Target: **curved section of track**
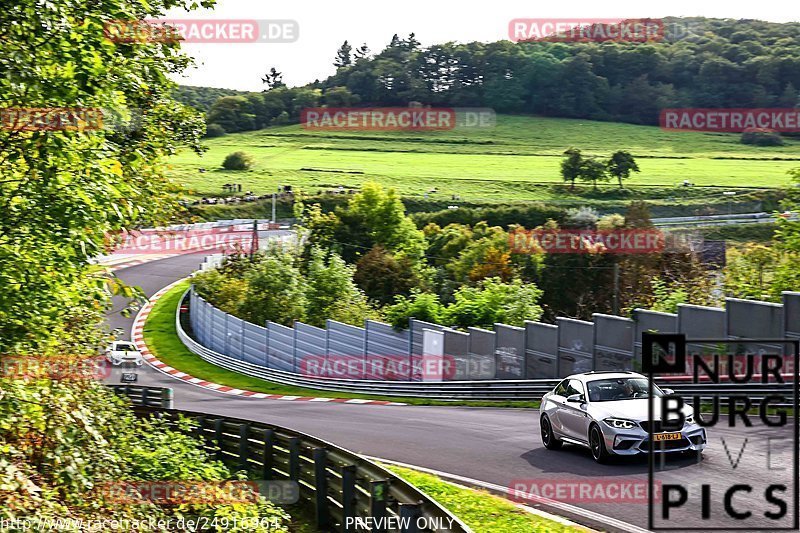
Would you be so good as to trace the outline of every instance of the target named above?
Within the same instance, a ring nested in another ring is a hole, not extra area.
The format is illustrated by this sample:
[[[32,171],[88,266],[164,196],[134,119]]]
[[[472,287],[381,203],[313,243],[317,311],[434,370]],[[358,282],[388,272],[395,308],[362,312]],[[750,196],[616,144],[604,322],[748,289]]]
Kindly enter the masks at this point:
[[[140,384],[174,388],[175,408],[221,414],[274,423],[314,435],[356,452],[451,473],[507,488],[515,480],[588,480],[647,481],[647,460],[622,461],[609,465],[597,465],[585,449],[569,446],[560,451],[548,451],[540,443],[538,413],[525,409],[407,406],[400,409],[389,406],[348,404],[317,404],[305,402],[281,402],[219,394],[167,376],[149,367],[143,367],[139,373]],[[736,469],[732,470],[730,456],[735,461],[745,438],[762,442],[769,436],[763,428],[719,427],[710,431],[710,444],[700,464],[688,459],[670,459],[667,463],[668,470],[659,474],[661,482],[730,485],[743,478],[755,485],[768,483],[770,472],[765,468],[763,450],[745,449]],[[183,255],[118,270],[117,275],[129,284],[141,287],[148,297],[167,285],[190,274],[203,259],[198,255]],[[647,507],[645,503],[625,503],[616,500],[602,503],[578,503],[580,507],[642,527],[647,526]],[[124,302],[118,300],[107,321],[112,328],[120,328],[127,339],[134,319],[121,317],[118,312]],[[709,528],[721,524],[722,495],[712,495],[712,507],[719,511],[706,523]],[[695,516],[700,516],[700,499],[696,498],[686,504]],[[776,436],[783,436],[785,428],[772,428]],[[111,379],[118,382],[117,370]],[[728,456],[722,438],[728,444]]]

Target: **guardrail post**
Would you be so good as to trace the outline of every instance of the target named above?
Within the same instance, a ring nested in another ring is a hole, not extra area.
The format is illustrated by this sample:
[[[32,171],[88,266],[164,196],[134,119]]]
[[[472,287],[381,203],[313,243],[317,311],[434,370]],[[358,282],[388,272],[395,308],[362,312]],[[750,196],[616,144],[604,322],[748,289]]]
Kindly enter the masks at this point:
[[[356,465],[348,465],[341,468],[342,484],[342,505],[343,525],[345,532],[354,529],[353,527],[347,527],[348,522],[347,518],[355,518],[355,506],[356,502],[355,495],[356,469]]]
[[[215,439],[217,447],[215,454],[216,459],[222,460],[223,428],[223,424],[224,420],[222,418],[218,418],[215,422]]]
[[[317,448],[313,450],[314,470],[315,492],[315,515],[317,527],[321,529],[329,528],[330,524],[330,515],[328,505],[327,455],[327,450],[323,448]]]
[[[204,429],[205,427],[205,416],[200,415],[196,419],[197,427],[194,431],[197,438],[200,439],[204,446],[207,442],[207,438],[206,438]]]
[[[161,396],[162,407],[168,409],[173,409],[173,401],[174,397],[173,393],[173,389],[169,388],[163,388],[162,391],[162,398]]]
[[[372,533],[385,533],[386,529],[384,519],[387,515],[387,508],[388,482],[385,480],[370,481],[370,516],[376,519],[374,523],[375,525],[372,530]]]
[[[248,423],[240,425],[239,438],[239,466],[241,470],[244,470],[249,473],[248,459],[249,455],[249,448],[250,424]]]
[[[269,358],[270,345],[269,332],[269,321],[266,321],[264,325],[265,331],[265,368],[271,368]]]
[[[417,525],[417,520],[421,515],[420,503],[411,504],[407,503],[401,503],[399,506],[399,515],[401,527],[401,533],[419,533],[420,530]]]
[[[263,468],[262,477],[266,480],[272,480],[273,455],[273,449],[275,437],[275,432],[271,429],[265,429],[263,454],[262,456]]]
[[[141,401],[143,406],[148,406],[148,396],[149,390],[148,392],[148,387],[144,386],[146,387],[142,387],[141,392]]]
[[[299,481],[300,475],[300,445],[301,439],[298,437],[291,437],[289,440],[289,474],[290,480]]]

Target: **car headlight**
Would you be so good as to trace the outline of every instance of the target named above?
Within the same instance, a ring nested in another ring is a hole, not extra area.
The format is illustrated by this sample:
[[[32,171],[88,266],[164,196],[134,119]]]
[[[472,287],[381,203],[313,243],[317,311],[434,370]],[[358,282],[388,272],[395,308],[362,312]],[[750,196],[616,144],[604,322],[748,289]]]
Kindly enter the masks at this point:
[[[694,422],[694,414],[690,414],[685,416],[685,423],[688,424],[693,424]]]
[[[636,427],[636,423],[630,420],[615,418],[607,418],[603,421],[609,426],[616,429],[631,429]]]

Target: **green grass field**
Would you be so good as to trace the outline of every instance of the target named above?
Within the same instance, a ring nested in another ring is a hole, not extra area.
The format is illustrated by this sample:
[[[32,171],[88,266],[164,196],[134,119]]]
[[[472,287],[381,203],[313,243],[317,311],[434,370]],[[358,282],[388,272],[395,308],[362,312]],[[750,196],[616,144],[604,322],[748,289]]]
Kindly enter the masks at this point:
[[[422,196],[434,187],[438,190],[430,196],[447,198],[455,194],[466,200],[506,201],[511,200],[545,200],[559,198],[546,184],[561,184],[559,169],[562,152],[570,146],[578,147],[589,155],[604,157],[619,149],[628,150],[637,157],[641,171],[630,180],[628,187],[647,186],[675,187],[688,180],[699,186],[752,187],[780,187],[789,184],[788,170],[800,167],[800,141],[789,138],[783,147],[756,147],[740,144],[738,134],[687,132],[666,132],[657,127],[569,119],[511,116],[499,116],[496,128],[434,132],[331,132],[305,130],[296,125],[238,134],[207,140],[208,151],[201,157],[186,151],[171,159],[170,176],[196,196],[220,195],[224,183],[235,182],[257,194],[273,192],[280,185],[290,185],[310,192],[340,186],[353,189],[369,179],[395,187],[405,196]],[[242,149],[255,157],[255,165],[251,171],[223,171],[220,166],[226,154]]]

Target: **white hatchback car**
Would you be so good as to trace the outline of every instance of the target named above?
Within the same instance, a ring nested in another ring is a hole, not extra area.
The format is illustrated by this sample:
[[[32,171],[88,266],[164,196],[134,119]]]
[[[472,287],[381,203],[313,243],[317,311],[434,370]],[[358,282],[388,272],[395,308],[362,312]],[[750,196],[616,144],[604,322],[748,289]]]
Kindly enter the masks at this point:
[[[141,354],[133,343],[129,341],[116,341],[111,343],[111,344],[106,351],[106,358],[111,364],[116,366],[124,363],[127,364],[134,364],[139,367],[143,364],[144,360]]]

